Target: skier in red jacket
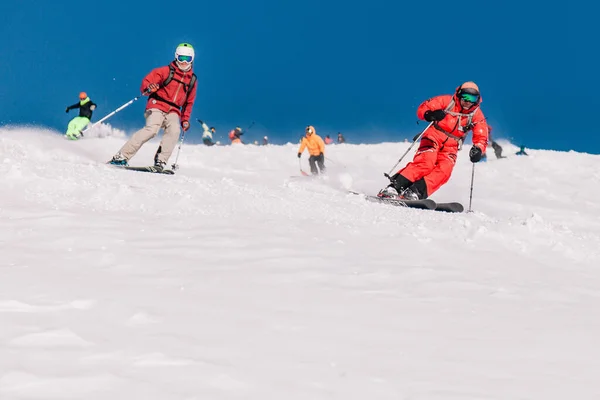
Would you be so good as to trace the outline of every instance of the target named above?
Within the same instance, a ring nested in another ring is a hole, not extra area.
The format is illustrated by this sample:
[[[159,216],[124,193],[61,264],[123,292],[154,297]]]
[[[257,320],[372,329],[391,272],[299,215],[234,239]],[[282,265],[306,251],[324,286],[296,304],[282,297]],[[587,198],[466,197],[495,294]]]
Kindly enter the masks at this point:
[[[473,163],[479,162],[486,149],[488,138],[488,128],[484,115],[480,109],[481,97],[478,86],[473,82],[466,82],[457,88],[454,95],[441,95],[427,100],[420,105],[417,111],[418,118],[432,123],[424,132],[417,151],[412,161],[392,176],[390,185],[379,192],[378,196],[386,198],[397,198],[410,200],[425,199],[430,196],[449,180],[457,158],[457,154],[468,131],[473,131],[473,145],[469,153],[470,159]]]
[[[144,143],[156,136],[160,129],[164,128],[164,134],[154,159],[154,167],[161,172],[165,167],[175,147],[180,135],[180,126],[186,132],[190,126],[189,121],[196,95],[196,78],[193,72],[194,50],[190,44],[182,43],[175,50],[175,60],[168,65],[154,69],[143,79],[141,86],[142,93],[149,96],[144,114],[146,121],[145,127],[135,133],[113,158],[109,163],[116,165],[128,165],[128,160],[135,155]]]

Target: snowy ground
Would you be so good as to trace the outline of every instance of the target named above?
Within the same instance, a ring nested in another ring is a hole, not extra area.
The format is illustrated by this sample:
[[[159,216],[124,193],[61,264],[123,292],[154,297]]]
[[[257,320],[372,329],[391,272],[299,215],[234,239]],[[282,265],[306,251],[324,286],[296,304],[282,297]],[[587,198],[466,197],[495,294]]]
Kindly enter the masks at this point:
[[[325,179],[298,178],[297,146],[183,146],[178,174],[170,176],[124,171],[103,165],[125,141],[110,135],[71,142],[46,129],[0,127],[0,399],[173,400],[228,399],[553,400],[600,398],[600,223],[600,155],[531,150],[529,156],[490,161],[476,165],[472,213],[449,214],[372,204],[345,193],[344,187],[374,193],[386,184],[382,172],[388,172],[409,144],[347,145],[328,147],[329,176]],[[450,182],[432,197],[439,201],[461,201],[468,208],[471,171],[466,145]],[[136,165],[150,165],[157,143],[148,143],[131,162]],[[518,149],[503,144],[509,156]]]

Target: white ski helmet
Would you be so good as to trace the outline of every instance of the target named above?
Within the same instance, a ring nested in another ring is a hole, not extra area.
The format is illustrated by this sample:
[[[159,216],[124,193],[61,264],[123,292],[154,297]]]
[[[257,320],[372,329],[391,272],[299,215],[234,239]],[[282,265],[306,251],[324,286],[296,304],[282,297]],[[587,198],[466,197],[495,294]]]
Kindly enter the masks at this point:
[[[186,71],[190,69],[195,57],[194,49],[192,45],[187,43],[180,43],[176,49],[175,54],[175,60],[178,67],[182,70]]]

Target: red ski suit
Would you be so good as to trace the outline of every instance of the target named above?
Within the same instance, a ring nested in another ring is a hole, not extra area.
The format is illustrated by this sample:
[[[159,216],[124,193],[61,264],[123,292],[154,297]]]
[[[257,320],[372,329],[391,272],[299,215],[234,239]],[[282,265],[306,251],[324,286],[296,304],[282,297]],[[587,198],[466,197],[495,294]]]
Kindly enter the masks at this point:
[[[193,68],[187,71],[183,71],[177,67],[175,60],[171,64],[174,68],[174,74],[173,78],[166,86],[162,86],[163,82],[168,78],[170,71],[169,66],[165,66],[153,69],[143,80],[141,86],[141,90],[143,94],[151,83],[159,84],[162,87],[154,95],[150,95],[146,106],[146,110],[154,108],[162,111],[166,113],[174,112],[178,114],[181,122],[189,121],[192,110],[196,97],[196,84],[191,88],[189,88],[193,73]]]
[[[417,151],[412,161],[397,173],[414,183],[423,178],[426,186],[426,197],[430,196],[449,180],[456,161],[459,148],[459,139],[462,143],[468,131],[473,130],[473,144],[479,147],[485,155],[488,138],[488,127],[483,114],[479,107],[480,102],[467,110],[463,110],[456,95],[441,95],[427,100],[418,107],[417,114],[418,118],[424,120],[425,111],[443,109],[448,113],[443,120],[434,123],[424,132]],[[471,114],[470,128],[465,128],[469,123],[469,114]],[[448,109],[453,101],[453,106]]]

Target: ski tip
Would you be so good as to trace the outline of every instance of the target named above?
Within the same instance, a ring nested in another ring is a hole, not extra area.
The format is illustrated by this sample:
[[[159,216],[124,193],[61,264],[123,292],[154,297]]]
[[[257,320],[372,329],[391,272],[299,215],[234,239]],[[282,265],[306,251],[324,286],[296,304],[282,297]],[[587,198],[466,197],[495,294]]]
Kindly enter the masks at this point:
[[[452,202],[450,203],[438,203],[436,207],[436,211],[448,212],[455,213],[460,213],[464,212],[464,206],[460,203],[456,202]]]

